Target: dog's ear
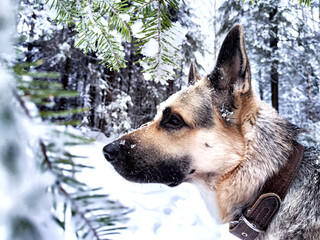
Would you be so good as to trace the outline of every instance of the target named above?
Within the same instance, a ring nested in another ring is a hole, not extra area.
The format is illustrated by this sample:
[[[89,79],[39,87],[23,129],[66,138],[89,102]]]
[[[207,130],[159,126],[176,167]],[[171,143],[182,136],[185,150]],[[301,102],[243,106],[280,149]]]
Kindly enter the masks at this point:
[[[194,61],[191,61],[191,62],[188,75],[188,84],[191,85],[195,83],[196,81],[200,80],[200,77],[196,68]]]
[[[249,62],[246,53],[244,43],[244,38],[243,27],[240,25],[235,25],[229,32],[225,38],[221,47],[214,70],[212,72],[208,77],[212,84],[215,90],[231,90],[229,89],[240,91],[240,93],[248,93],[251,89],[251,76]]]

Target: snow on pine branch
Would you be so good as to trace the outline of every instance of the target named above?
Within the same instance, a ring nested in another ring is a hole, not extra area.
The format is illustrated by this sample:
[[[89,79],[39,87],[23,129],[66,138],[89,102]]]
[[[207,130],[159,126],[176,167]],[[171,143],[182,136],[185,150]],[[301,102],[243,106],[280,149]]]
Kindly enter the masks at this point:
[[[110,16],[109,21],[100,16],[102,15],[100,11],[104,11],[103,6],[110,10],[104,3],[100,4],[93,1],[88,1],[88,5],[84,7],[81,11],[81,21],[77,24],[76,29],[79,33],[79,37],[76,46],[83,50],[86,53],[91,50],[96,52],[101,60],[102,58],[102,63],[106,64],[112,69],[118,70],[123,67],[125,67],[124,53],[123,48],[121,44],[121,37],[119,33],[111,30],[119,24],[117,19],[113,19],[117,15]],[[125,30],[123,35],[129,38],[129,34]]]
[[[144,77],[148,80],[152,79],[163,84],[166,84],[166,81],[174,76],[175,73],[174,70],[177,69],[177,63],[181,59],[181,55],[179,51],[179,47],[182,43],[184,35],[184,31],[179,23],[175,23],[173,27],[162,33],[160,40],[153,38],[148,41],[141,50],[141,53],[145,56],[140,63],[144,69]]]
[[[78,1],[72,1],[54,0],[46,0],[46,3],[49,8],[48,11],[53,19],[53,20],[57,20],[60,23],[65,22],[66,25],[69,26],[75,23],[76,19],[76,11],[78,7],[77,2]]]
[[[138,8],[142,17],[141,19],[143,23],[140,32],[138,32],[138,36],[143,36],[138,39],[138,46],[140,46],[140,51],[145,57],[140,62],[144,69],[144,75],[146,79],[153,79],[163,84],[174,75],[174,70],[178,68],[177,64],[181,58],[178,48],[182,43],[185,34],[179,23],[172,23],[170,19],[171,16],[169,12],[170,8],[177,11],[179,7],[179,1],[151,1],[147,2],[139,1],[141,5]]]
[[[134,37],[137,43],[138,51],[136,52],[146,55],[142,62],[144,69],[146,79],[154,79],[159,82],[164,83],[174,75],[174,69],[177,69],[179,60],[178,47],[181,43],[184,36],[179,25],[175,25],[171,20],[170,10],[178,11],[180,1],[174,0],[133,0],[129,5],[128,1],[108,0],[104,1],[98,0],[86,0],[82,1],[76,0],[71,1],[65,0],[46,0],[50,12],[59,23],[63,22],[69,26],[75,26],[78,38],[76,46],[81,49],[86,53],[90,51],[96,52],[98,56],[107,67],[116,70],[126,67],[124,49],[121,42],[125,41],[130,42]],[[139,34],[133,34],[132,26],[142,22],[143,23]],[[154,40],[157,43],[156,52],[150,50],[150,46],[154,46]]]
[[[111,69],[118,70],[121,68],[125,67],[124,50],[121,44],[122,38],[127,41],[131,41],[131,32],[130,23],[123,19],[123,14],[128,10],[126,2],[116,2],[111,0],[107,1],[91,0],[82,1],[54,0],[47,0],[46,3],[49,6],[51,13],[59,23],[65,22],[64,23],[69,26],[75,26],[75,29],[78,33],[76,46],[85,52],[93,51],[97,53],[103,64],[105,64]]]

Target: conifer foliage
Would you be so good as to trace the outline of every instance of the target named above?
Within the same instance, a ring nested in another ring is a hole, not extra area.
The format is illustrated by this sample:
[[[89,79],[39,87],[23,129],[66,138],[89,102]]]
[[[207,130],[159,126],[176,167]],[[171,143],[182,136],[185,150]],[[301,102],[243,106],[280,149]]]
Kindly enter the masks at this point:
[[[44,117],[52,123],[50,124],[45,122],[41,124],[45,130],[43,136],[36,137],[36,144],[29,150],[34,152],[34,158],[41,166],[42,171],[53,177],[54,181],[50,184],[48,182],[48,189],[52,196],[53,203],[52,210],[52,217],[57,224],[64,230],[71,224],[75,227],[74,231],[78,239],[107,239],[110,234],[114,234],[125,227],[117,225],[118,222],[123,222],[128,209],[116,202],[109,200],[109,197],[98,188],[92,189],[83,182],[78,180],[78,174],[85,169],[94,168],[87,164],[83,156],[76,155],[70,151],[68,147],[92,143],[90,139],[81,136],[71,128],[67,128],[66,125],[74,125],[79,123],[62,121],[55,122],[55,118],[87,110],[83,108],[76,108],[58,112],[53,111],[37,111],[33,105],[40,106],[52,105],[52,98],[67,97],[78,96],[77,92],[63,89],[61,84],[42,81],[41,78],[58,78],[59,74],[36,71],[33,67],[38,66],[41,62],[35,63],[27,63],[17,64],[13,67],[17,81],[17,92],[16,97],[25,115],[32,121],[39,117]],[[71,219],[67,222],[68,216],[69,214]],[[45,239],[42,235],[39,239]],[[37,229],[38,225],[32,228]]]
[[[164,82],[169,79],[174,75],[174,69],[178,69],[178,62],[179,58],[177,44],[177,35],[178,29],[172,22],[170,12],[172,10],[178,11],[180,1],[176,0],[134,0],[130,2],[126,0],[120,1],[108,0],[104,1],[96,0],[75,0],[71,1],[67,0],[47,0],[46,3],[50,9],[55,11],[56,19],[59,23],[64,23],[69,26],[73,26],[77,33],[77,41],[76,45],[86,53],[90,51],[96,52],[101,60],[108,68],[118,71],[126,66],[124,50],[122,43],[123,41],[130,42],[134,40],[139,48],[137,53],[143,53],[145,56],[142,61],[149,78]],[[142,27],[133,33],[133,25],[138,24],[140,27],[142,22]],[[148,51],[142,51],[146,45],[149,45]],[[150,45],[154,49],[150,52]]]

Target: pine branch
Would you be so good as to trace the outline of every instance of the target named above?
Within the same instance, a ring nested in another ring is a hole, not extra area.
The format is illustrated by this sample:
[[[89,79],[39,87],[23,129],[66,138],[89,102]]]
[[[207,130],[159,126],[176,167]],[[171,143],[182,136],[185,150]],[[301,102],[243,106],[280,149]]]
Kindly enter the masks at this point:
[[[47,154],[47,150],[46,146],[41,138],[39,140],[39,144],[42,152],[43,158],[44,156],[44,161],[47,166],[51,172],[53,171],[52,164]]]
[[[310,7],[312,2],[312,0],[299,0],[299,5],[301,5],[305,4],[305,5]]]
[[[157,0],[150,0],[150,1],[142,5],[138,8],[135,10],[134,11],[134,12],[138,12],[143,9],[147,6],[156,1],[159,1]]]
[[[85,41],[87,46],[83,48],[86,50],[92,50],[96,51],[100,54],[102,59],[102,63],[109,63],[109,67],[112,69],[118,70],[123,67],[125,67],[125,63],[123,50],[120,42],[116,41],[115,37],[108,33],[105,25],[101,22],[104,18],[100,15],[96,15],[93,10],[94,6],[92,0],[89,0],[87,5],[83,12],[82,18],[78,25],[76,29],[80,32],[80,37],[78,43],[75,45],[83,49],[82,45]],[[111,24],[110,24],[111,19],[108,24],[111,29]],[[104,6],[99,5],[100,8]]]
[[[59,182],[55,184],[57,184],[58,188],[63,195],[71,202],[73,210],[77,212],[84,221],[89,228],[90,230],[93,234],[96,240],[101,240],[101,239],[98,234],[96,230],[92,225],[90,221],[86,218],[85,214],[81,211],[79,206],[77,205],[76,201],[72,199],[71,195],[63,188]]]
[[[69,16],[69,19],[72,19],[72,15],[69,13],[69,9],[66,9],[68,8],[64,5],[63,1],[59,0],[56,0],[58,4],[59,2],[63,8],[65,12],[68,17],[67,16],[67,20]]]
[[[121,34],[124,36],[129,43],[131,41],[133,36],[132,31],[130,26],[127,22],[127,21],[123,20],[125,21],[122,21],[124,26],[126,27],[128,32],[129,32],[129,35],[125,34],[122,34],[123,32],[123,30],[121,30]],[[118,9],[117,9],[111,4],[109,3],[111,2],[106,2],[106,4],[110,7],[108,8],[112,9],[112,13],[118,17],[118,20],[121,20],[121,17]],[[114,27],[118,27],[120,29],[124,29],[124,27],[119,24],[117,24],[119,25]],[[110,14],[109,15],[110,17]]]
[[[131,42],[132,36],[132,31],[129,23],[121,18],[121,14],[127,11],[126,4],[128,3],[124,2],[116,3],[108,1],[103,1],[87,0],[79,2],[75,1],[59,0],[47,0],[47,3],[50,7],[50,9],[54,8],[57,14],[56,19],[60,23],[64,22],[68,25],[76,25],[75,29],[78,33],[79,39],[76,46],[82,48],[86,54],[89,51],[95,51],[99,54],[103,64],[108,63],[108,67],[112,69],[118,70],[121,68],[125,67],[124,54],[123,49],[121,45],[121,41],[117,40],[115,34],[118,34],[126,40]],[[109,33],[114,29],[115,33]]]
[[[133,36],[131,26],[131,19],[136,20],[142,19],[144,23],[142,32],[145,36],[137,40],[139,49],[136,53],[141,53],[142,48],[154,40],[156,40],[158,49],[156,56],[147,56],[144,60],[146,66],[154,66],[145,68],[146,71],[153,75],[151,76],[159,81],[164,81],[173,74],[172,68],[178,68],[177,59],[177,54],[172,51],[172,43],[163,38],[164,32],[170,33],[173,25],[170,19],[169,6],[177,10],[179,7],[179,1],[175,0],[132,0],[135,6],[132,11],[128,1],[112,2],[109,0],[104,1],[92,0],[85,0],[81,2],[81,6],[78,2],[63,0],[47,0],[48,3],[52,1],[51,8],[55,7],[57,11],[57,18],[60,22],[65,21],[67,24],[74,23],[78,34],[78,40],[76,45],[86,53],[90,51],[96,52],[102,60],[101,63],[107,65],[110,69],[118,70],[126,66],[124,56],[124,51],[118,36],[130,42]],[[122,14],[127,14],[130,18],[130,22],[125,21]],[[165,66],[170,65],[170,70]],[[165,71],[166,75],[160,75]],[[156,71],[151,70],[156,69]]]
[[[75,201],[71,198],[69,193],[62,187],[60,182],[58,181],[56,181],[55,185],[56,185],[61,193],[65,196],[68,201],[70,201],[74,209],[82,218],[87,224],[94,234],[97,240],[101,240],[100,239],[95,230],[93,229],[91,224],[80,210]],[[50,171],[55,175],[56,175],[55,170],[54,172],[53,164],[47,154],[48,151],[47,148],[42,139],[40,139],[39,142],[41,148],[42,154],[44,158],[44,161]]]
[[[85,184],[79,181],[76,177],[76,173],[80,172],[84,169],[93,167],[80,163],[76,160],[85,157],[75,155],[66,150],[64,147],[90,143],[92,141],[76,135],[65,130],[59,130],[51,125],[46,127],[47,132],[38,138],[39,146],[41,152],[42,166],[47,171],[51,173],[56,179],[55,184],[51,187],[53,193],[57,192],[60,194],[53,197],[63,196],[63,204],[70,203],[72,211],[72,218],[75,223],[77,235],[80,235],[78,239],[88,239],[92,236],[96,240],[104,239],[103,235],[110,234],[114,234],[118,230],[125,229],[122,227],[110,227],[123,220],[123,216],[128,213],[127,209],[118,203],[107,200],[108,196],[104,194],[96,194],[97,189],[91,189]],[[39,92],[45,92],[49,89],[53,91],[51,95],[55,96],[60,94],[55,94],[53,90],[59,92],[62,87],[60,84],[38,81],[22,81],[20,76],[30,76],[25,68],[32,66],[38,66],[41,62],[29,64],[19,64],[13,68],[18,78],[18,88],[20,92],[16,93],[16,97],[27,117],[32,119],[33,117],[25,101],[38,98],[33,96],[40,96]],[[64,228],[65,223],[65,219],[60,220],[57,216],[61,215],[59,211],[57,215],[53,217],[58,225]],[[62,114],[77,112],[83,109],[75,109],[67,110]],[[52,112],[47,111],[44,113],[51,117]],[[57,212],[56,204],[54,203],[53,207]],[[27,98],[23,96],[33,94]],[[62,213],[66,215],[66,208]],[[46,76],[43,73],[42,77]],[[63,113],[58,113],[59,116]]]
[[[111,44],[111,43],[106,35],[104,29],[102,28],[101,30],[100,25],[97,24],[96,19],[94,19],[92,11],[92,1],[90,0],[89,1],[88,7],[89,11],[89,17],[91,21],[92,24],[99,29],[100,29],[101,32],[103,37],[106,41],[107,42],[109,47],[111,51],[113,56],[115,59],[117,63],[117,65],[120,69],[121,66],[118,58],[117,55],[116,55],[112,45]]]
[[[140,61],[140,62],[144,68],[144,72],[150,74],[152,79],[165,84],[167,80],[173,77],[174,73],[174,69],[178,69],[179,56],[177,46],[173,46],[178,42],[178,39],[173,40],[178,34],[174,31],[178,31],[170,19],[169,7],[178,10],[178,1],[172,0],[157,0],[157,4],[151,5],[154,1],[144,2],[146,1],[135,0],[138,4],[139,14],[144,24],[140,33],[145,35],[137,41],[137,45],[139,48],[139,52],[146,56]],[[155,41],[157,45],[157,51],[150,52],[143,49]]]
[[[46,0],[46,4],[49,5],[50,5],[50,10],[53,8],[55,8],[59,14],[57,16],[55,20],[57,20],[59,17],[59,21],[60,25],[64,20],[68,26],[75,23],[74,17],[76,17],[73,13],[71,9],[68,8],[63,0]]]
[[[117,68],[114,69],[120,69],[122,66],[122,64],[121,64],[117,55],[115,52],[115,51],[112,44],[111,43],[111,42],[107,36],[106,32],[104,31],[102,31],[103,38],[105,39],[108,44],[109,48],[110,49],[115,60],[117,64]]]
[[[66,189],[61,185],[60,181],[56,181],[56,183],[55,184],[64,197],[70,202],[73,210],[78,214],[88,227],[89,229],[93,234],[96,240],[101,240],[101,239],[98,233],[94,227],[92,225],[90,221],[85,215],[85,214],[81,209],[77,202],[73,199]],[[53,164],[47,154],[48,151],[47,148],[42,139],[39,140],[39,141],[44,159],[45,163],[50,171],[55,175],[56,175],[56,173],[53,167]]]

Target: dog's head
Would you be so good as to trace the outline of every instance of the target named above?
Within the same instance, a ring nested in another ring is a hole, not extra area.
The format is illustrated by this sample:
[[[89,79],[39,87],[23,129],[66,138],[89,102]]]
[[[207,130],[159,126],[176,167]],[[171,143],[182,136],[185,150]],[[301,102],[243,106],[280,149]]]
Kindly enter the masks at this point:
[[[166,101],[161,104],[155,117],[151,122],[105,146],[103,152],[106,158],[123,177],[131,181],[145,183],[163,183],[174,187],[184,181],[191,181],[200,179],[205,181],[217,177],[223,177],[233,170],[241,161],[244,154],[244,134],[242,130],[242,126],[248,113],[253,107],[253,95],[251,90],[249,62],[244,47],[243,30],[240,25],[235,25],[227,35],[222,45],[214,70],[207,77],[200,79],[193,64],[191,64],[189,75],[190,86],[173,95]]]

